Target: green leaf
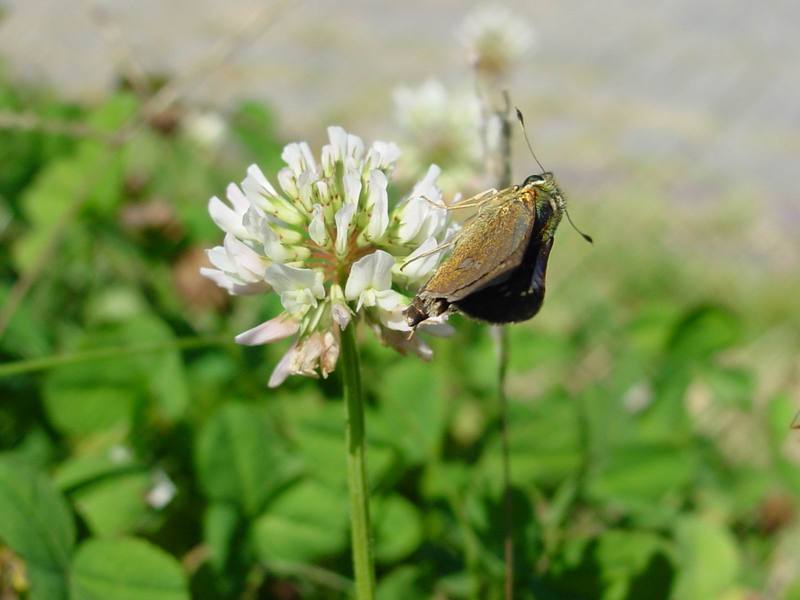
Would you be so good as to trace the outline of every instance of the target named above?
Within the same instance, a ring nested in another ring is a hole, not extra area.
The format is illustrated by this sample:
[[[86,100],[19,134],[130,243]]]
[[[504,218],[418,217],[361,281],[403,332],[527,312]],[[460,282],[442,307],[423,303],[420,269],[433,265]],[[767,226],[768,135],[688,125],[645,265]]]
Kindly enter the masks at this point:
[[[739,558],[735,539],[728,529],[713,521],[694,516],[682,518],[676,525],[675,532],[677,548],[676,553],[678,572],[673,591],[673,598],[684,600],[705,600],[711,598],[721,598],[736,582],[739,569]]]
[[[347,542],[347,497],[311,480],[305,480],[291,487],[269,504],[263,515],[258,518],[254,524],[252,533],[259,558],[267,563],[272,560],[302,562],[308,562],[343,551]]]
[[[405,565],[397,568],[381,578],[377,585],[376,596],[378,600],[409,600],[426,598],[429,591],[420,585],[420,570],[418,566]]]
[[[150,399],[155,407],[156,416],[168,422],[182,415],[188,405],[188,393],[182,359],[178,349],[166,347],[162,350],[157,350],[63,366],[52,370],[47,376],[44,388],[44,404],[51,422],[62,432],[76,436],[106,430],[112,427],[129,428],[135,409]],[[163,341],[166,346],[175,338],[168,326],[155,317],[144,315],[80,336],[68,346],[75,351],[146,343],[151,344]]]
[[[144,523],[150,510],[145,500],[147,493],[152,486],[152,481],[148,472],[128,472],[109,477],[85,486],[72,494],[72,498],[77,511],[83,516],[92,532],[98,536],[111,536],[132,532]]]
[[[180,565],[174,558],[159,548],[145,541],[133,538],[114,539],[91,539],[80,546],[73,560],[71,578],[71,600],[189,600],[186,581]]]
[[[53,599],[66,597],[66,575],[75,539],[75,525],[67,504],[43,474],[3,459],[0,463],[0,540],[26,561],[31,576],[32,598]]]
[[[217,502],[212,504],[207,508],[203,518],[204,541],[209,546],[210,560],[216,571],[223,571],[229,560],[232,546],[236,541],[235,537],[241,522],[241,517],[236,507],[230,504]]]
[[[641,531],[609,530],[602,533],[595,549],[595,556],[602,572],[602,578],[605,589],[603,598],[607,600],[623,600],[630,597],[630,590],[633,580],[645,571],[654,555],[665,548],[665,541],[652,533]]]
[[[716,402],[723,406],[732,407],[747,410],[751,408],[756,386],[754,374],[744,368],[714,367],[704,374],[704,380],[709,386]]]
[[[44,391],[44,405],[52,424],[62,432],[74,435],[83,435],[105,430],[117,425],[126,426],[132,415],[137,396],[135,390],[101,384],[84,388],[83,382],[72,379],[71,375],[66,375],[68,369],[57,369],[47,380]],[[73,373],[73,369],[68,370]]]
[[[402,361],[383,372],[377,391],[381,398],[377,418],[367,422],[376,437],[401,450],[410,462],[425,462],[433,453],[441,441],[444,428],[444,404],[438,378],[433,370],[423,363],[416,361]]]
[[[630,444],[615,449],[599,467],[590,476],[588,486],[589,494],[598,501],[611,503],[625,508],[657,513],[669,513],[669,505],[662,502],[670,495],[680,497],[681,490],[690,483],[695,472],[695,456],[684,449],[667,445]]]
[[[513,481],[518,484],[543,483],[556,483],[568,476],[580,465],[582,459],[580,433],[581,429],[574,402],[564,394],[556,392],[539,399],[535,404],[511,402],[509,406],[511,469]],[[495,435],[483,455],[483,472],[498,474],[502,472],[499,436]]]
[[[375,541],[375,556],[377,560],[387,563],[399,561],[412,552],[421,544],[423,535],[421,517],[419,512],[413,504],[401,496],[395,494],[387,497],[373,499],[371,508]]]
[[[280,413],[285,416],[285,421],[280,425],[287,430],[290,437],[295,443],[297,453],[302,457],[307,471],[314,479],[334,488],[345,490],[347,485],[346,457],[344,423],[344,409],[341,403],[323,402],[313,397],[299,397],[295,395],[280,399]],[[374,411],[367,407],[366,414],[367,441],[368,447],[367,478],[371,486],[379,485],[389,474],[396,474],[397,451],[382,440],[376,431],[379,427]]]
[[[144,523],[151,510],[146,503],[146,495],[153,484],[148,468],[129,459],[112,460],[108,451],[100,455],[75,457],[64,462],[56,471],[55,481],[64,492],[68,494],[78,512],[84,519],[92,532],[99,536],[110,536],[130,532]]]
[[[726,309],[716,306],[701,306],[687,313],[675,327],[668,343],[668,351],[681,362],[695,362],[705,360],[724,349],[734,345],[742,336],[742,325],[738,317]]]
[[[250,516],[258,515],[266,500],[298,475],[299,467],[297,461],[290,456],[285,444],[270,421],[266,419],[264,413],[250,406],[242,404],[229,404],[223,406],[204,427],[199,436],[195,454],[195,460],[201,485],[207,496],[214,501],[231,503],[239,506],[243,513]]]

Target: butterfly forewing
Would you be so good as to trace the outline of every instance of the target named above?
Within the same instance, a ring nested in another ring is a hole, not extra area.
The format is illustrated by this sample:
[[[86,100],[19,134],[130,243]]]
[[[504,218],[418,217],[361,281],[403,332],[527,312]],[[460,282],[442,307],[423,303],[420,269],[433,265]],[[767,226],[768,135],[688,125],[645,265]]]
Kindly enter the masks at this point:
[[[521,264],[529,236],[535,220],[534,199],[525,197],[510,199],[501,191],[497,197],[489,200],[472,219],[467,222],[461,232],[452,252],[424,287],[422,294],[445,298],[451,301],[460,299]]]

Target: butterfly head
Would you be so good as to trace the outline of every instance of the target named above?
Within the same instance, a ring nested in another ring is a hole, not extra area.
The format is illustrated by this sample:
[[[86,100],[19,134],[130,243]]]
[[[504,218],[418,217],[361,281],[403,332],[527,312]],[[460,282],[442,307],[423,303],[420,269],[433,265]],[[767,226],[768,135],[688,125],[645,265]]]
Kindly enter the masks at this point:
[[[556,207],[561,210],[566,209],[566,200],[555,178],[553,173],[548,171],[528,176],[525,180],[522,186],[523,189],[537,188],[553,199]]]

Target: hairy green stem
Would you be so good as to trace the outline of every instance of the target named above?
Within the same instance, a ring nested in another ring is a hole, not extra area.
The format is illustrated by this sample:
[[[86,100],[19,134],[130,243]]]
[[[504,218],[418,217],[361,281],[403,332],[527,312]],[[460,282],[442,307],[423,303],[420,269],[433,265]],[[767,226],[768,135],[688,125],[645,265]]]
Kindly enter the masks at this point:
[[[342,333],[341,346],[341,355],[343,374],[343,387],[346,410],[346,433],[348,484],[349,490],[353,564],[356,596],[357,600],[374,600],[375,580],[371,540],[367,482],[366,477],[366,451],[364,406],[359,359],[355,333],[356,324],[353,320]]]

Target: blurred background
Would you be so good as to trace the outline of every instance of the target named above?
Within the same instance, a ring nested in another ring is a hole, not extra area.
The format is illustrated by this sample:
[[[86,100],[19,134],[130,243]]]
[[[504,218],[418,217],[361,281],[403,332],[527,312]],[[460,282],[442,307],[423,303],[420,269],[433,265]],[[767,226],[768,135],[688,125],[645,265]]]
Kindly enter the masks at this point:
[[[800,405],[800,210],[794,178],[800,147],[800,7],[786,0],[763,6],[740,1],[594,2],[432,3],[194,1],[153,2],[6,0],[0,10],[0,597],[74,598],[156,598],[342,598],[350,591],[340,382],[293,378],[276,392],[265,383],[286,345],[241,349],[231,337],[280,311],[275,297],[232,298],[198,275],[206,249],[222,240],[205,206],[254,161],[274,177],[284,143],[306,139],[316,153],[333,123],[366,138],[396,141],[404,151],[396,176],[401,193],[434,161],[442,167],[445,192],[471,195],[487,187],[479,141],[480,105],[474,90],[508,91],[525,116],[538,157],[560,179],[574,220],[597,240],[591,248],[564,223],[551,256],[545,307],[530,323],[512,326],[509,382],[517,593],[518,598],[800,598],[800,432],[789,428]],[[432,363],[399,357],[363,335],[369,398],[370,465],[381,598],[501,598],[503,524],[495,348],[486,327],[456,318],[457,338],[437,343]],[[475,65],[479,34],[499,27],[498,53]],[[538,170],[515,132],[514,180]],[[133,563],[143,568],[127,578],[115,565]]]

